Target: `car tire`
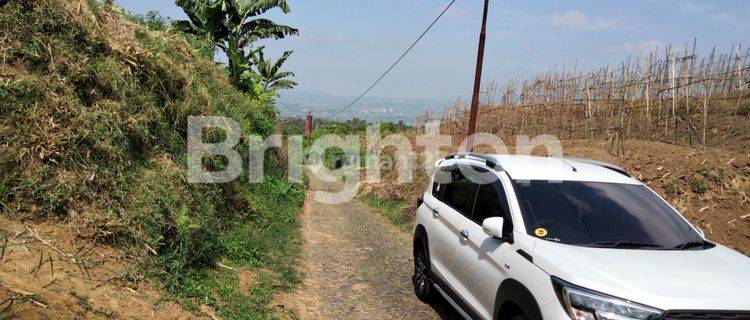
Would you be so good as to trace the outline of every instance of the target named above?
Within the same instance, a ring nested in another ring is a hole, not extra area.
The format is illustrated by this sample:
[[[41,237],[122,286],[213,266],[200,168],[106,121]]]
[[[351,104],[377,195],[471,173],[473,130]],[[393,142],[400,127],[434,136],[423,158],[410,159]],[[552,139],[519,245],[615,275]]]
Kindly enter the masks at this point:
[[[512,317],[508,320],[527,320],[527,318],[523,315],[516,315]]]
[[[415,294],[421,301],[427,303],[431,302],[434,294],[432,286],[432,281],[431,277],[429,256],[425,245],[417,245],[414,250],[414,273],[412,279],[413,286]]]

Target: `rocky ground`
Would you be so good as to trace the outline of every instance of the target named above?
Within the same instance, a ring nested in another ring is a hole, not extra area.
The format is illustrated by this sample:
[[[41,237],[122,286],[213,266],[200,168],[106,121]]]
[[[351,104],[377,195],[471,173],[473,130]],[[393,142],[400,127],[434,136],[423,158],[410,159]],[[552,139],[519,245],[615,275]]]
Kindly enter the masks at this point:
[[[304,256],[303,260],[304,284],[299,290],[281,298],[280,306],[292,310],[293,317],[300,319],[459,319],[457,315],[445,301],[439,301],[432,305],[423,304],[414,296],[411,285],[412,263],[411,235],[400,230],[381,215],[357,199],[344,204],[333,205],[314,202],[312,194],[307,196],[308,201],[303,219]],[[310,190],[331,190],[337,188],[336,184],[325,183],[313,179]]]

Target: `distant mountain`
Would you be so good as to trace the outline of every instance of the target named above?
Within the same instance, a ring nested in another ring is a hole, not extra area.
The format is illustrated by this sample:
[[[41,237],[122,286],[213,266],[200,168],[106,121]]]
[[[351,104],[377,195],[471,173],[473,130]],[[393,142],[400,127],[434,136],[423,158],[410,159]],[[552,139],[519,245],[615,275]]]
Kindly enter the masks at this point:
[[[378,121],[385,121],[413,123],[417,115],[423,113],[427,110],[434,112],[441,112],[445,107],[453,102],[454,98],[437,98],[431,99],[409,98],[394,98],[364,97],[352,107],[332,119],[343,120],[355,117],[371,122]],[[353,101],[355,97],[339,96],[318,91],[292,90],[281,91],[281,97],[278,101],[278,106],[281,111],[282,116],[304,117],[309,110],[317,117],[327,118]]]

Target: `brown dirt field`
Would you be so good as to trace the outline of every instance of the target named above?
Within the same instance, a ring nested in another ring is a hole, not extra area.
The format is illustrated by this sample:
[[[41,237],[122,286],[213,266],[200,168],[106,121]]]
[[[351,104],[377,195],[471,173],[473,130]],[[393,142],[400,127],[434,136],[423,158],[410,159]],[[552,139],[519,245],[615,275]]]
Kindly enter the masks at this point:
[[[147,282],[138,275],[135,261],[119,250],[105,246],[89,244],[79,254],[75,254],[87,241],[76,238],[78,233],[74,224],[20,222],[0,216],[0,247],[5,243],[4,237],[8,235],[8,244],[0,264],[0,302],[6,301],[0,305],[0,318],[23,319],[200,319],[204,317],[187,312],[174,302],[165,301],[155,285]],[[87,267],[83,270],[74,259],[85,262]],[[41,254],[43,258],[42,266],[37,270]],[[12,306],[8,309],[4,308],[12,301]]]

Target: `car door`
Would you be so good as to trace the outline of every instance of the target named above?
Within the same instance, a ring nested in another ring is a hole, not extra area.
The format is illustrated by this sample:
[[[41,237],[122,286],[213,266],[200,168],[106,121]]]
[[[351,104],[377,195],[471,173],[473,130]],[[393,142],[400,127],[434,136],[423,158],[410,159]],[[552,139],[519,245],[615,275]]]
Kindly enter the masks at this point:
[[[466,236],[461,239],[457,249],[456,262],[457,278],[464,286],[464,299],[475,309],[474,311],[486,318],[491,320],[497,290],[501,282],[508,277],[508,266],[504,258],[512,253],[512,245],[504,240],[496,239],[486,234],[481,226],[484,219],[491,217],[504,217],[503,233],[510,239],[512,232],[512,222],[506,193],[501,180],[495,176],[486,180],[495,180],[494,182],[481,184],[478,189],[475,203],[473,207],[471,218],[464,223],[461,228]],[[486,175],[495,175],[495,172],[487,172]]]
[[[463,176],[457,166],[441,167],[442,173],[448,175],[439,180],[443,181],[435,187],[442,189],[441,200],[433,210],[433,220],[430,225],[431,230],[430,245],[430,253],[435,273],[451,287],[455,289],[455,263],[456,249],[459,244],[460,238],[459,232],[462,225],[468,220],[467,216],[470,216],[474,199],[478,185],[473,184]]]
[[[442,197],[445,189],[445,185],[450,181],[450,166],[445,166],[436,168],[432,186],[432,196],[425,199],[424,203],[429,211],[429,232],[430,234],[428,243],[433,272],[441,276],[446,269],[450,267],[455,258],[455,249],[457,242],[452,235],[448,221],[444,218],[441,219],[440,213],[445,210]]]

